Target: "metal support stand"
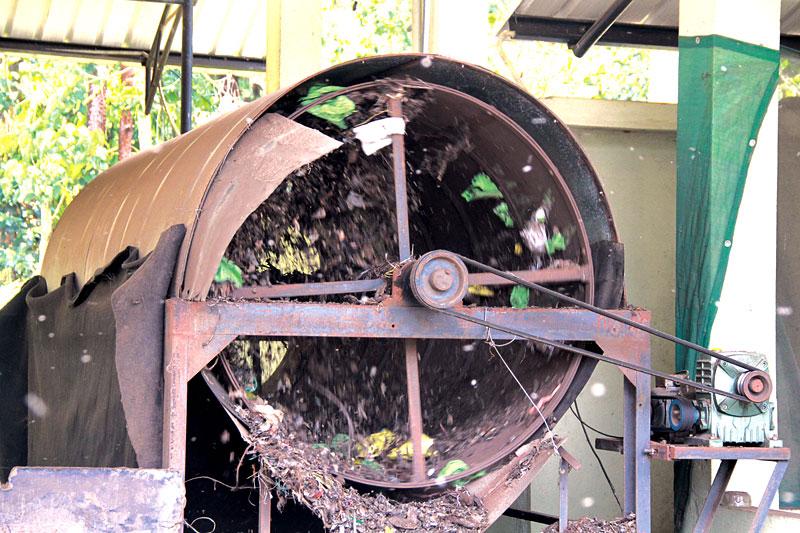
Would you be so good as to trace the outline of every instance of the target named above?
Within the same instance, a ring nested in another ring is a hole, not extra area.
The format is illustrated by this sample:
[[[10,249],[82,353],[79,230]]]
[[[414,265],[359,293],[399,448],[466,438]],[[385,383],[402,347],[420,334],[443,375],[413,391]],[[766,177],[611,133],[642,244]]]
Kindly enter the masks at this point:
[[[738,460],[761,460],[775,463],[774,469],[751,526],[750,533],[759,533],[763,527],[769,508],[787,468],[790,455],[790,448],[740,447],[717,447],[680,445],[650,441],[650,377],[642,374],[628,375],[629,371],[622,369],[625,374],[623,402],[624,416],[624,440],[600,438],[596,440],[596,448],[624,453],[625,500],[624,513],[636,513],[636,528],[638,532],[649,532],[651,527],[651,515],[650,498],[651,490],[650,459],[667,461],[688,460],[722,460],[709,492],[694,531],[698,533],[710,532],[711,525],[735,466]],[[644,351],[614,354],[640,364],[650,365],[649,351]]]
[[[433,312],[425,308],[409,305],[393,305],[391,301],[379,306],[338,304],[334,306],[311,303],[241,301],[231,302],[192,302],[171,298],[165,305],[165,370],[163,468],[185,473],[187,382],[205,367],[222,349],[239,336],[322,336],[386,338],[484,339],[486,327],[465,323],[462,319]],[[638,353],[641,361],[649,363],[649,340],[646,334],[585,310],[531,308],[525,309],[459,308],[462,312],[524,327],[531,333],[550,339],[569,341],[596,341],[608,354],[619,357],[626,353]],[[532,457],[532,443],[516,449],[516,455],[505,465],[468,485],[467,489],[482,500],[489,511],[489,522],[496,520],[528,485],[556,449],[544,446]],[[580,463],[555,440],[565,473],[560,486],[563,496],[561,507],[566,518],[567,472],[580,467]],[[626,309],[613,312],[639,323],[650,323],[647,311]],[[260,513],[261,532],[268,531],[268,501],[262,497]],[[649,504],[649,467],[644,451],[647,440],[638,444],[644,464],[638,468],[647,478]],[[510,339],[511,335],[498,331],[494,336],[495,340]],[[642,378],[639,387],[649,386],[649,380]],[[523,467],[525,474],[512,478]]]
[[[566,530],[568,523],[568,476],[572,466],[562,457],[560,462],[559,473],[559,532],[562,533]]]

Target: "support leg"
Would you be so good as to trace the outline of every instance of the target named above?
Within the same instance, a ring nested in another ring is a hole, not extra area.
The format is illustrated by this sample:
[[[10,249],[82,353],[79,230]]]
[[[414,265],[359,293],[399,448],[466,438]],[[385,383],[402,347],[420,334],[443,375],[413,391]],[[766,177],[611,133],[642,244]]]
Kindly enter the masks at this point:
[[[635,440],[636,486],[636,514],[637,532],[650,532],[651,526],[651,459],[647,452],[650,447],[650,441],[651,405],[650,401],[651,391],[651,378],[648,374],[636,373],[636,407]],[[643,353],[640,361],[644,366],[651,367],[649,345],[645,355]]]
[[[770,506],[788,467],[788,461],[776,461],[774,469],[761,500],[752,524],[750,529],[750,533],[759,533],[763,527]]]
[[[737,460],[722,460],[718,471],[714,479],[695,527],[694,533],[708,533],[711,528],[712,521],[721,501],[736,464]]]
[[[162,464],[163,468],[179,471],[185,476],[187,418],[188,374],[189,337],[175,333],[175,315],[168,311],[166,319],[164,365],[164,402]]]
[[[559,532],[563,533],[566,529],[568,525],[568,476],[571,467],[563,457],[560,462],[559,473]]]
[[[623,433],[624,489],[624,511],[626,515],[636,512],[636,464],[635,441],[636,397],[636,388],[626,375],[623,375]]]

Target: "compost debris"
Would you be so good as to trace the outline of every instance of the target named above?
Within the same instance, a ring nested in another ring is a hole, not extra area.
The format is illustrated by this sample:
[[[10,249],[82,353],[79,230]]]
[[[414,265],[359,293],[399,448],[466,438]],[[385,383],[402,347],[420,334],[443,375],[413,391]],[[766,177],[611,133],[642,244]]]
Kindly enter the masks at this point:
[[[569,521],[565,533],[634,533],[636,530],[635,514],[631,514],[626,516],[607,521],[591,517],[585,517],[578,520]],[[554,523],[543,530],[543,533],[557,533],[559,530],[558,523]]]
[[[236,406],[238,418],[246,421],[249,431],[243,435],[258,456],[261,466],[261,477],[278,501],[279,510],[289,497],[310,509],[320,519],[327,530],[389,533],[396,532],[477,532],[487,528],[487,512],[480,501],[463,488],[452,489],[427,500],[415,500],[403,502],[391,499],[380,493],[366,494],[346,485],[339,472],[340,460],[335,457],[336,453],[326,448],[314,447],[303,441],[285,424],[283,412],[261,402],[249,408]]]

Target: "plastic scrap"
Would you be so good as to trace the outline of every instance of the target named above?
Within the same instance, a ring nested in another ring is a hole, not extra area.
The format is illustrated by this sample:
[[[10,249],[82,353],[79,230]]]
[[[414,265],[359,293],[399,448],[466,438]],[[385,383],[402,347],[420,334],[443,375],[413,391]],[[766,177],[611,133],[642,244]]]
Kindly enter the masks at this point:
[[[447,478],[459,474],[468,470],[469,468],[468,464],[458,458],[450,461],[443,467],[439,471],[436,478],[439,483],[443,482]],[[483,470],[465,479],[460,479],[453,482],[453,486],[462,487],[474,480],[486,475],[486,471]]]
[[[546,250],[548,255],[552,255],[558,251],[562,251],[566,250],[566,240],[562,233],[556,229],[552,237],[547,240],[546,245]]]
[[[469,469],[469,465],[462,460],[458,459],[454,459],[445,464],[439,471],[437,475],[437,479],[450,477],[457,474],[464,472]]]
[[[468,293],[475,296],[490,297],[495,295],[494,291],[486,286],[480,285],[470,285],[468,288]]]
[[[533,215],[520,233],[525,244],[531,252],[538,254],[542,254],[546,252],[548,239],[546,223],[546,212],[541,206]]]
[[[471,202],[475,200],[488,199],[503,199],[503,195],[495,183],[487,174],[480,172],[474,176],[469,187],[463,191],[461,195],[467,202]]]
[[[368,459],[377,457],[383,454],[392,444],[396,439],[395,433],[388,429],[384,429],[380,431],[372,434],[355,445],[356,452],[359,457]]]
[[[388,455],[388,459],[396,459],[399,457],[405,459],[411,459],[414,453],[413,444],[409,439],[406,442],[390,451]],[[434,443],[433,439],[423,433],[422,438],[422,444],[423,454],[427,457],[433,456],[433,451],[432,447]]]
[[[493,213],[498,216],[507,228],[514,228],[514,222],[510,214],[509,207],[506,202],[502,202],[493,209]]]
[[[381,149],[391,144],[392,140],[392,135],[398,134],[405,135],[405,120],[401,117],[390,117],[385,119],[376,120],[360,126],[353,128],[353,132],[362,145],[362,149],[366,155],[371,155]]]
[[[308,112],[317,117],[325,120],[335,125],[341,129],[346,129],[348,126],[344,119],[353,114],[356,110],[356,105],[350,98],[344,95],[340,95],[322,103],[309,108]],[[300,100],[301,105],[305,106],[312,103],[324,95],[336,91],[343,89],[343,87],[330,85],[315,84],[309,90],[307,95]]]
[[[510,301],[512,308],[520,309],[529,307],[530,292],[530,288],[520,285],[515,285],[512,290],[510,297]]]
[[[227,258],[223,257],[215,274],[214,281],[218,283],[229,282],[238,289],[244,285],[242,270],[233,262]]]

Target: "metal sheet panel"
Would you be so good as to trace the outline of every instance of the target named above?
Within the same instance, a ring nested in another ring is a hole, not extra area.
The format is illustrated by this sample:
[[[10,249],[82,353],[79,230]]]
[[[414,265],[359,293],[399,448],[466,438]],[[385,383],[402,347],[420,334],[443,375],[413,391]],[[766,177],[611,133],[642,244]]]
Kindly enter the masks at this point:
[[[183,510],[185,503],[183,481],[180,473],[156,469],[93,468],[14,468],[7,484],[0,491],[0,530],[28,532],[38,531],[142,531],[179,532],[183,530]]]
[[[0,35],[7,38],[28,39],[59,43],[112,46],[140,50],[149,50],[164,6],[154,2],[124,0],[0,0]],[[194,10],[195,29],[194,38],[194,51],[198,54],[264,58],[266,54],[266,5],[262,0],[198,0]],[[181,46],[181,32],[179,28],[173,46],[174,51],[179,51]]]
[[[216,267],[231,237],[247,215],[265,199],[287,174],[337,147],[339,143],[316,131],[274,114],[262,115],[278,94],[251,103],[164,144],[142,152],[112,167],[90,182],[66,210],[54,231],[43,262],[42,272],[51,290],[59,286],[62,275],[75,272],[80,283],[85,283],[99,266],[107,264],[117,252],[127,246],[136,246],[143,255],[153,250],[163,230],[175,224],[185,224],[188,233],[178,258],[175,279],[184,282],[185,295],[194,298],[204,298]],[[198,237],[198,246],[192,242],[197,227],[207,233]],[[227,161],[225,170],[219,173],[219,183],[212,186],[220,168]],[[243,135],[242,148],[233,148]],[[187,261],[191,250],[197,257]],[[213,226],[214,232],[204,231]]]
[[[590,21],[596,20],[613,4],[613,0],[523,0],[515,12],[516,15]],[[625,11],[618,20],[620,23],[678,27],[678,0],[635,0]],[[785,34],[800,34],[800,0],[782,0],[781,7],[781,31]]]

